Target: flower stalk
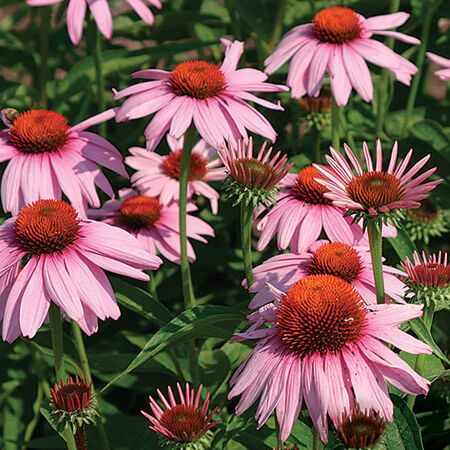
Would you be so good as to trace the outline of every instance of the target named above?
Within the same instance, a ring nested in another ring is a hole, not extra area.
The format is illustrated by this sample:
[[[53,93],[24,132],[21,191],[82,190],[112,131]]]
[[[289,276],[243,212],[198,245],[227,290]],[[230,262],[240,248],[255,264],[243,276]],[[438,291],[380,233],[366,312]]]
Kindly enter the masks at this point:
[[[240,204],[240,221],[241,235],[242,255],[244,267],[244,271],[247,282],[247,286],[251,286],[253,283],[252,260],[251,241],[252,224],[253,210],[253,205],[249,202],[242,201]]]
[[[96,79],[97,101],[98,108],[99,112],[103,112],[106,108],[105,97],[105,87],[103,71],[102,44],[102,38],[100,34],[94,21],[92,20],[90,24],[91,30],[90,29],[91,37],[91,51],[93,55],[95,68]],[[98,129],[99,133],[102,137],[106,137],[106,124],[107,123],[103,122],[98,125]]]
[[[39,74],[39,104],[43,109],[47,109],[47,97],[46,86],[48,75],[48,58],[49,36],[51,10],[49,6],[39,8],[39,16],[40,20],[39,27],[39,51],[40,55]]]
[[[373,269],[377,302],[379,304],[385,303],[385,296],[382,261],[382,242],[381,223],[379,226],[374,220],[368,220],[368,232],[370,249],[372,265]]]
[[[332,125],[331,131],[332,135],[332,146],[337,150],[339,150],[340,146],[340,108],[337,104],[333,96],[332,102],[331,121],[332,121],[331,125]]]

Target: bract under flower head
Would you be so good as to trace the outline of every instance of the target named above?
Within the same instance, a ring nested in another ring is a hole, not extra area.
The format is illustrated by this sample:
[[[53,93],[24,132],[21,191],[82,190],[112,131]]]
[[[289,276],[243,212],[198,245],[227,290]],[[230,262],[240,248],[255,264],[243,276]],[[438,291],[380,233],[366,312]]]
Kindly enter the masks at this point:
[[[351,149],[344,143],[344,148],[351,165],[346,160],[338,151],[330,147],[331,156],[326,155],[326,159],[331,167],[314,165],[323,177],[316,180],[329,190],[323,195],[332,201],[334,205],[346,208],[359,219],[361,218],[373,220],[380,224],[389,221],[399,228],[404,217],[401,209],[419,208],[420,201],[428,197],[430,191],[442,182],[443,179],[422,183],[435,172],[436,168],[429,169],[417,177],[413,178],[429,159],[430,155],[425,156],[411,168],[406,171],[412,155],[412,148],[408,153],[405,158],[397,164],[398,145],[397,141],[393,146],[387,171],[382,171],[382,153],[381,142],[377,139],[376,152],[376,162],[374,166],[367,142],[363,144],[366,167],[366,171],[364,171]]]
[[[295,27],[284,36],[272,55],[265,60],[267,74],[273,73],[291,58],[287,82],[294,98],[300,98],[307,94],[313,97],[318,96],[324,82],[325,72],[329,73],[332,93],[338,105],[346,105],[353,87],[366,102],[371,102],[373,95],[373,87],[370,73],[365,60],[389,70],[400,82],[409,85],[412,77],[418,70],[416,66],[378,41],[371,38],[375,34],[387,36],[415,45],[420,44],[419,40],[401,33],[386,30],[402,25],[410,15],[402,12],[366,18],[347,7],[333,6],[319,11],[313,19],[312,23]]]
[[[251,137],[249,142],[239,141],[237,147],[221,148],[218,152],[227,172],[227,176],[224,183],[225,191],[229,197],[235,200],[233,206],[241,202],[251,205],[256,208],[261,203],[266,206],[275,202],[275,197],[278,192],[278,186],[281,180],[286,176],[293,164],[287,164],[287,156],[278,152],[271,157],[273,148],[266,149],[267,141],[263,144],[257,155],[253,156],[253,141]]]
[[[152,409],[153,416],[144,411],[140,411],[152,424],[149,428],[158,433],[160,438],[160,443],[163,447],[173,449],[200,450],[206,450],[210,448],[212,435],[209,430],[215,426],[219,421],[212,421],[212,416],[220,410],[216,408],[209,412],[210,395],[209,392],[201,406],[201,398],[202,386],[201,384],[197,392],[186,383],[184,392],[178,382],[177,389],[179,397],[179,401],[176,400],[171,387],[168,387],[168,398],[167,400],[158,388],[157,392],[159,397],[163,404],[162,408],[153,397],[149,396],[151,411]]]
[[[226,48],[224,61],[220,67],[205,61],[189,61],[181,63],[171,72],[153,69],[140,71],[133,74],[132,78],[143,78],[151,81],[132,86],[117,93],[114,98],[118,99],[130,96],[121,107],[116,119],[118,121],[130,120],[156,113],[145,131],[147,149],[153,151],[167,132],[176,138],[180,138],[193,123],[200,136],[211,146],[217,148],[224,146],[226,142],[236,146],[238,139],[248,139],[247,129],[274,141],[277,135],[271,124],[254,108],[246,103],[250,101],[270,109],[283,110],[279,103],[274,104],[254,96],[250,92],[275,92],[289,90],[284,86],[266,83],[267,76],[255,69],[237,69],[237,65],[245,45],[237,40],[233,42],[221,39]]]
[[[404,305],[383,304],[365,305],[353,287],[340,278],[330,275],[314,275],[301,279],[285,293],[269,285],[274,301],[251,314],[249,318],[251,325],[246,331],[233,335],[232,342],[238,342],[250,339],[258,340],[251,353],[232,377],[229,398],[241,395],[236,411],[239,416],[260,397],[256,413],[259,428],[265,423],[275,409],[280,431],[280,440],[285,441],[289,435],[300,412],[304,399],[312,421],[324,443],[328,440],[327,415],[337,429],[344,414],[353,414],[356,408],[366,414],[373,411],[383,419],[393,421],[393,405],[388,392],[387,381],[408,394],[428,393],[429,381],[417,374],[394,352],[384,343],[391,344],[409,353],[432,353],[432,348],[400,330],[400,324],[422,314],[422,305]]]

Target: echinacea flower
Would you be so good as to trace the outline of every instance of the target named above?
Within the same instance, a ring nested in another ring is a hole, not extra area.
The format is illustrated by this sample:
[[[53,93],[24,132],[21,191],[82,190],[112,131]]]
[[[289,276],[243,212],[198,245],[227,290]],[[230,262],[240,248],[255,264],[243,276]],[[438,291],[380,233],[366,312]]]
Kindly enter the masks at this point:
[[[124,188],[119,191],[119,200],[109,200],[99,210],[89,210],[90,217],[104,217],[103,221],[112,225],[123,228],[135,236],[147,251],[154,255],[159,252],[170,261],[179,264],[180,260],[179,209],[178,204],[174,202],[164,205],[155,197],[139,194],[131,189]],[[200,218],[187,214],[187,237],[206,243],[206,239],[201,235],[214,236],[214,229]],[[190,262],[195,261],[196,257],[193,247],[188,240],[187,245],[188,258]],[[192,204],[188,204],[187,210],[192,211],[197,208]]]
[[[397,210],[420,207],[420,201],[428,197],[430,191],[442,182],[443,179],[422,183],[435,172],[437,168],[431,168],[415,178],[414,177],[429,159],[430,154],[423,158],[407,171],[406,170],[412,156],[413,150],[409,151],[405,158],[397,164],[398,146],[396,141],[393,146],[387,171],[382,171],[383,159],[381,142],[378,138],[376,145],[376,162],[374,166],[370,152],[366,142],[363,143],[366,171],[362,167],[358,160],[348,145],[344,144],[345,153],[350,161],[351,166],[338,151],[330,147],[331,156],[324,156],[331,167],[314,165],[322,176],[316,180],[329,191],[323,194],[328,199],[337,207],[347,208],[361,218],[379,218],[383,221],[388,218],[396,224],[399,219],[403,219],[403,214]]]
[[[137,170],[130,179],[142,194],[158,197],[161,204],[165,205],[173,201],[179,201],[179,185],[181,158],[184,136],[178,140],[167,134],[167,141],[171,150],[168,155],[160,155],[135,146],[128,151],[134,156],[128,156],[125,160],[127,165]],[[203,196],[209,199],[213,214],[217,214],[219,193],[206,182],[221,180],[225,177],[225,172],[218,158],[212,158],[217,154],[216,150],[208,146],[204,140],[199,140],[192,150],[189,171],[187,196],[190,200],[194,194]]]
[[[283,155],[279,152],[272,156],[272,147],[266,150],[267,142],[264,142],[257,155],[253,156],[253,140],[251,137],[247,143],[242,140],[238,141],[237,146],[224,147],[218,150],[219,156],[225,166],[227,172],[227,176],[224,185],[225,192],[231,197],[235,199],[234,205],[243,201],[247,204],[251,204],[255,208],[261,203],[266,206],[275,202],[275,197],[278,191],[278,185],[282,179],[286,176],[293,164],[287,164],[287,156]]]
[[[333,95],[338,105],[347,104],[352,88],[356,90],[367,103],[373,99],[373,87],[370,73],[365,60],[388,70],[402,83],[409,85],[412,77],[418,70],[416,66],[390,49],[380,42],[371,38],[375,34],[392,37],[409,44],[420,44],[419,40],[401,33],[386,30],[400,26],[408,20],[409,14],[403,12],[366,18],[347,7],[333,6],[319,11],[313,19],[313,23],[298,26],[289,31],[283,38],[273,54],[265,60],[266,73],[271,74],[291,58],[287,82],[295,99],[306,95],[317,96],[323,84],[326,70],[330,76],[330,82]]]
[[[46,319],[52,301],[70,318],[76,322],[88,336],[98,330],[98,317],[102,320],[109,318],[118,319],[120,312],[110,283],[102,269],[141,280],[149,280],[148,275],[141,270],[156,270],[163,261],[144,250],[139,242],[124,230],[102,223],[80,218],[75,209],[63,200],[37,200],[22,209],[18,216],[6,220],[0,227],[0,257],[2,261],[0,280],[6,277],[7,283],[0,282],[3,289],[0,295],[0,302],[3,308],[2,338],[9,343],[21,335],[32,338]]]
[[[314,166],[308,166],[296,174],[287,174],[279,185],[282,189],[276,198],[277,204],[258,222],[258,228],[262,232],[256,248],[260,251],[264,249],[276,233],[278,247],[281,251],[289,246],[294,253],[304,253],[310,245],[318,239],[323,229],[330,240],[356,244],[363,239],[362,227],[356,223],[352,223],[351,217],[344,217],[345,209],[334,206],[330,200],[323,195],[328,190],[316,181],[321,176]]]
[[[73,44],[78,45],[81,39],[83,32],[83,23],[86,15],[87,5],[95,21],[99,30],[106,39],[111,39],[113,30],[113,21],[110,7],[107,0],[70,0],[68,4],[67,13],[67,27],[70,38]],[[132,7],[142,20],[151,25],[154,23],[154,17],[150,8],[148,7],[147,2],[152,6],[161,9],[162,5],[160,0],[127,0],[127,3]],[[60,3],[64,0],[27,0],[27,4],[31,6],[45,6]]]
[[[438,255],[434,254],[427,257],[424,251],[422,254],[422,259],[416,251],[413,254],[413,263],[407,256],[404,263],[401,263],[407,275],[405,282],[409,289],[407,296],[416,303],[423,303],[428,306],[433,305],[436,310],[445,309],[449,309],[450,305],[450,267],[448,264],[448,253],[439,252]]]
[[[267,283],[282,291],[287,291],[296,281],[311,275],[327,274],[339,277],[353,285],[360,296],[368,304],[376,304],[376,293],[370,251],[368,247],[358,246],[352,246],[346,243],[340,242],[317,241],[309,247],[309,251],[301,254],[285,253],[269,258],[260,265],[253,268],[254,283],[248,290],[252,293],[256,293],[249,304],[249,308],[257,308],[273,300],[273,296],[266,287]],[[385,293],[399,303],[404,303],[403,297],[406,285],[395,275],[405,275],[402,271],[384,264],[383,271],[385,286]]]
[[[328,440],[327,415],[337,429],[344,413],[352,414],[356,407],[364,413],[374,412],[387,421],[393,421],[393,405],[389,395],[387,382],[410,394],[427,394],[430,382],[411,369],[408,364],[389,348],[386,343],[413,354],[433,352],[429,346],[400,330],[400,324],[422,315],[422,305],[390,304],[365,305],[353,286],[342,279],[331,275],[314,275],[301,279],[285,293],[271,287],[275,300],[248,316],[252,325],[247,331],[235,334],[232,339],[236,342],[251,339],[258,339],[251,353],[235,373],[230,382],[229,399],[241,395],[236,411],[239,416],[261,397],[256,412],[259,427],[263,426],[275,409],[279,425],[281,441],[285,441],[291,432],[300,412],[304,400],[312,421],[324,443]]]
[[[192,123],[202,138],[213,147],[218,148],[224,145],[226,141],[235,142],[242,137],[248,139],[247,130],[254,132],[274,141],[277,135],[269,121],[253,107],[246,103],[250,101],[270,109],[283,110],[282,106],[257,97],[249,92],[275,92],[289,90],[284,86],[266,83],[267,75],[256,69],[246,68],[237,70],[237,65],[244,48],[243,42],[220,39],[226,48],[224,61],[220,66],[204,61],[188,61],[178,64],[172,72],[154,69],[139,71],[131,77],[152,80],[135,85],[116,93],[115,100],[130,96],[122,105],[115,119],[119,122],[139,118],[156,113],[145,131],[147,149],[153,151],[167,132],[176,138],[181,137]]]
[[[156,400],[149,395],[150,405],[153,415],[141,410],[141,412],[151,423],[150,428],[159,434],[160,438],[160,442],[164,447],[172,449],[180,448],[193,449],[210,449],[212,434],[210,430],[220,421],[212,421],[212,416],[220,410],[216,407],[209,413],[210,395],[208,392],[202,406],[201,401],[202,384],[196,393],[186,382],[184,393],[179,383],[177,383],[177,388],[179,401],[176,400],[173,392],[170,386],[168,388],[168,400],[157,388],[157,392],[163,406],[160,406]]]
[[[436,76],[438,76],[442,81],[450,80],[450,60],[430,52],[425,53],[430,60],[438,65],[443,67],[443,69],[438,70],[434,72]]]
[[[71,128],[65,117],[57,112],[37,109],[13,116],[9,129],[0,131],[0,162],[9,161],[2,178],[1,193],[3,209],[13,215],[17,215],[22,207],[34,201],[42,199],[61,199],[63,194],[67,197],[77,211],[84,215],[87,203],[94,207],[100,206],[100,200],[96,191],[96,185],[109,196],[114,197],[111,185],[97,164],[101,165],[123,176],[128,177],[119,151],[105,139],[84,129],[114,117],[116,111],[108,110]]]

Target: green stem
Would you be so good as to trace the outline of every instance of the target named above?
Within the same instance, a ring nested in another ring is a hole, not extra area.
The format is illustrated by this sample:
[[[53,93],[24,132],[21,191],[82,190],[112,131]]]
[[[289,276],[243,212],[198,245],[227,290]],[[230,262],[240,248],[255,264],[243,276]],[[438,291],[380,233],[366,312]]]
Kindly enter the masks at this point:
[[[332,118],[331,116],[332,124],[332,145],[338,152],[340,148],[340,109],[335,100],[333,96],[332,103]]]
[[[39,12],[40,21],[39,26],[39,51],[40,55],[39,74],[39,101],[40,105],[43,109],[47,109],[47,98],[46,85],[48,77],[48,59],[49,37],[51,10],[50,6],[40,7]]]
[[[94,62],[95,66],[96,82],[97,99],[98,111],[101,112],[105,111],[106,107],[105,98],[105,86],[103,72],[102,43],[102,38],[100,33],[97,28],[96,23],[92,20],[90,24],[91,28],[91,51],[93,54]],[[99,134],[105,138],[106,132],[106,122],[103,122],[98,125]]]
[[[311,13],[313,17],[314,17],[316,13],[315,0],[309,0],[310,7],[311,9]]]
[[[432,332],[431,331],[435,309],[434,304],[431,302],[429,306],[425,306],[422,319],[428,331]],[[425,365],[426,359],[426,354],[419,354],[415,356],[414,370],[422,376]],[[407,403],[411,410],[413,409],[416,400],[416,396],[410,394],[407,398]]]
[[[279,0],[279,4],[278,9],[276,13],[275,22],[269,44],[270,51],[273,51],[274,47],[279,41],[282,33],[284,13],[287,5],[287,0]]]
[[[440,0],[433,0],[426,10],[421,36],[421,44],[419,48],[416,63],[419,72],[414,76],[410,90],[405,114],[402,132],[402,136],[406,136],[409,126],[409,121],[414,108],[422,73],[422,69],[425,58],[425,53],[427,48],[430,30],[433,16]]]
[[[320,146],[320,130],[313,126],[311,129],[312,144],[314,161],[319,164],[321,163],[322,158]]]
[[[383,130],[384,120],[385,115],[389,107],[389,99],[387,94],[388,90],[388,85],[390,78],[390,73],[386,69],[382,69],[381,78],[379,85],[378,94],[378,103],[376,121],[376,136],[380,137]],[[394,13],[398,12],[400,5],[400,0],[391,0],[389,13],[393,14]],[[393,49],[394,44],[395,40],[391,37],[388,37],[385,42],[385,44],[388,48]]]
[[[95,395],[95,390],[94,385],[92,381],[92,377],[88,358],[86,350],[83,339],[82,333],[79,327],[75,321],[71,321],[73,338],[74,338],[74,342],[78,355],[79,360],[84,374],[88,381],[88,383],[92,385],[92,391]],[[99,414],[96,418],[96,422],[97,432],[100,443],[100,448],[103,450],[109,450],[110,448],[107,437],[104,427],[99,406],[97,401],[97,409]]]
[[[378,227],[375,222],[371,220],[368,224],[368,230],[370,250],[374,276],[377,301],[378,305],[385,303],[385,295],[383,274],[382,259],[382,244],[381,223]]]
[[[323,450],[324,447],[319,435],[314,426],[312,428],[312,434],[313,438],[312,443],[312,450]]]
[[[251,235],[253,212],[253,208],[251,204],[247,204],[243,200],[240,205],[240,221],[241,235],[242,255],[244,267],[244,271],[247,282],[247,286],[250,287],[253,283],[252,262],[251,239]]]

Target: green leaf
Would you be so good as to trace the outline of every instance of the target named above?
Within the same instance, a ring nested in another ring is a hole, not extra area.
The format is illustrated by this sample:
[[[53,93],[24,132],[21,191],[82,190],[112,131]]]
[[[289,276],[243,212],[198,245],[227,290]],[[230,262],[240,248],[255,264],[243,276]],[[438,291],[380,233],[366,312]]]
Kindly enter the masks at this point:
[[[233,9],[238,17],[243,21],[246,26],[257,34],[259,38],[267,42],[270,40],[270,20],[268,20],[263,2],[260,0],[228,0],[227,4],[231,4]]]
[[[433,349],[433,353],[447,364],[450,364],[450,362],[434,340],[430,332],[421,318],[417,318],[410,321],[409,324],[411,328],[420,339],[427,344]]]
[[[425,361],[421,375],[426,378],[432,382],[442,377],[445,371],[442,363],[439,358],[432,354],[424,354],[423,357]],[[405,361],[407,362],[409,366],[414,368],[414,366],[417,356],[406,352],[401,351],[399,356]]]
[[[430,143],[434,149],[440,152],[446,150],[449,145],[449,139],[445,131],[441,125],[437,122],[429,119],[427,119],[415,124],[411,129],[411,133],[417,138]]]
[[[159,326],[163,325],[170,321],[173,317],[172,313],[161,303],[154,298],[147,292],[118,278],[112,277],[110,279],[115,292],[116,297],[119,303],[126,308],[138,314]]]
[[[397,238],[387,238],[387,239],[394,250],[397,254],[400,260],[404,261],[407,256],[412,260],[413,256],[413,252],[417,249],[414,243],[404,229],[397,229]]]
[[[419,426],[413,412],[411,410],[403,399],[396,395],[392,394],[391,396],[394,406],[394,421],[387,423],[386,429],[382,437],[383,441],[387,444],[387,449],[404,450],[423,450],[423,445]]]
[[[245,315],[241,312],[231,307],[219,306],[199,306],[183,312],[172,320],[157,332],[147,343],[140,353],[133,359],[125,370],[120,373],[105,386],[101,392],[105,391],[124,375],[129,373],[142,364],[151,357],[173,344],[180,341],[185,342],[190,339],[210,336],[210,326],[220,323],[222,327],[228,322],[230,330],[234,330],[238,323],[245,319]]]

